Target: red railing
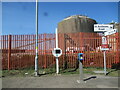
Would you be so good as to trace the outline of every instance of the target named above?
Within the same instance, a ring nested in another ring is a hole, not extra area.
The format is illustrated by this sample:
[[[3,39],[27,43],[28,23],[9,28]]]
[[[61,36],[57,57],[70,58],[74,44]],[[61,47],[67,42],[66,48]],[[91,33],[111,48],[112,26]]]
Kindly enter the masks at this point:
[[[103,67],[103,53],[100,49],[102,44],[101,43],[102,36],[96,33],[86,33],[80,32],[82,33],[70,33],[62,34],[62,33],[58,35],[59,39],[59,47],[62,49],[63,53],[63,54],[59,59],[60,68],[77,68],[78,66],[77,54],[82,52],[84,55],[84,62],[83,60],[84,67]],[[32,67],[34,66],[35,54],[35,35],[2,35],[1,37],[1,41],[2,59],[2,69],[9,69],[7,70],[14,69],[19,69],[23,68]],[[40,69],[41,68],[46,68],[55,67],[55,58],[52,54],[52,49],[55,48],[55,34],[39,34],[38,42],[39,54],[39,60],[38,60]],[[108,42],[110,50],[108,51],[106,51],[106,57],[107,67],[110,68],[115,64],[116,64],[120,63],[120,34],[118,33],[116,33],[116,34],[108,36],[107,37]]]

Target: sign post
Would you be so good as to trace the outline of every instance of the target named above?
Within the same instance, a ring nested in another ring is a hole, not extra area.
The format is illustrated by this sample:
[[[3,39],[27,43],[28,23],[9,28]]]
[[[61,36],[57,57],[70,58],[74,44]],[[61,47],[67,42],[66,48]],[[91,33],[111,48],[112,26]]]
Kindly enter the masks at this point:
[[[83,76],[83,53],[78,53],[79,66],[79,70],[80,80],[77,80],[78,83],[83,83],[84,79],[83,81],[84,74]]]
[[[59,71],[59,63],[57,55],[56,57],[56,72],[58,75]],[[58,48],[58,32],[56,27],[56,48]]]
[[[56,72],[58,75],[59,71],[59,64],[58,57],[56,57]]]
[[[104,58],[104,74],[106,75],[107,74],[106,65],[106,50],[109,50],[107,42],[107,38],[106,40],[105,36],[113,34],[117,32],[117,29],[114,29],[104,32],[104,39],[102,36],[102,44],[104,47],[103,46],[101,50],[103,50]]]
[[[104,61],[104,74],[106,75],[107,74],[106,65],[106,50],[109,50],[108,46],[107,39],[105,36],[110,35],[116,33],[117,30],[113,29],[113,25],[111,24],[94,24],[94,32],[103,32],[104,34],[104,35],[102,38],[102,46],[101,50],[103,51]]]
[[[111,35],[117,32],[117,29],[114,29],[113,25],[111,24],[94,24],[94,32],[103,32],[104,34],[104,35],[102,38],[102,46],[101,50],[103,51],[104,59],[104,74],[106,75],[107,74],[106,65],[106,50],[109,50],[107,40],[108,39],[104,36],[110,35]]]
[[[104,74],[106,75],[107,74],[106,65],[106,51],[104,50],[103,54],[104,52]]]
[[[58,37],[57,28],[56,31],[56,48],[53,49],[52,53],[56,58],[56,72],[58,75],[59,71],[59,63],[58,56],[59,58],[62,54],[62,50],[59,48],[58,47]]]
[[[59,71],[59,63],[58,56],[59,58],[62,54],[62,50],[59,48],[54,48],[54,51],[53,49],[52,53],[56,58],[56,72],[58,75]]]
[[[103,51],[104,61],[104,74],[106,75],[107,74],[106,65],[106,50],[109,50],[107,42],[107,38],[105,37],[105,33],[104,31],[104,36],[102,38],[102,46],[101,50]]]

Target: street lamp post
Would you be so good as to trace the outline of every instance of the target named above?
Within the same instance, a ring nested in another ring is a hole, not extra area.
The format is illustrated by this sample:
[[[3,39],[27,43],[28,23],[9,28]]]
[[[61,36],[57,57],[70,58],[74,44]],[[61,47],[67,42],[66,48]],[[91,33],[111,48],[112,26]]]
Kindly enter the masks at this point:
[[[38,76],[38,0],[36,0],[36,50],[35,63],[35,76]]]

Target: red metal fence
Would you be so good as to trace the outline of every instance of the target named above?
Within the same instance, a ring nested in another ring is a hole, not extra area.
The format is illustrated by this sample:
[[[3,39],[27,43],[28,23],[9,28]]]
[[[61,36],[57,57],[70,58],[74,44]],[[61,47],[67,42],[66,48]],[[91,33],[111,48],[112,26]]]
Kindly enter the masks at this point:
[[[16,69],[30,67],[34,66],[35,54],[35,35],[3,35],[2,37],[1,35],[1,39],[2,43],[1,41],[2,55],[2,63],[3,69]],[[38,42],[39,44],[39,48],[38,46],[39,52],[39,61],[38,59],[39,63],[39,66],[42,68],[46,68],[53,65],[54,63],[54,58],[52,54],[51,56],[51,51],[55,46],[55,35],[53,34],[41,34],[40,33]]]
[[[64,63],[65,68],[74,67],[74,68],[78,67],[78,62],[77,57],[78,53],[83,53],[84,55],[84,62],[83,60],[84,67],[103,67],[104,64],[103,59],[103,52],[100,50],[102,45],[102,36],[100,34],[92,33],[72,33],[67,34],[64,34],[64,38],[63,35],[61,34],[62,36],[58,36],[62,38],[59,38],[59,47],[64,51],[63,58],[59,61],[65,60],[61,63],[63,64],[64,61]],[[109,49],[110,50],[106,51],[106,59],[107,67],[110,68],[114,65],[120,63],[120,37],[119,33],[116,33],[116,34],[108,36],[107,35],[107,40],[109,45]],[[60,40],[64,40],[64,43],[65,44],[62,43],[63,41]]]
[[[69,33],[65,34],[59,34],[59,47],[62,49],[63,53],[63,54],[59,59],[60,68],[77,68],[78,66],[77,54],[81,52],[84,53],[84,62],[83,60],[84,67],[103,67],[103,52],[100,50],[101,46],[101,41],[102,37],[100,34],[94,33]],[[30,67],[34,66],[35,54],[35,35],[5,35],[1,36],[1,41],[2,59],[2,68],[10,70],[11,69],[18,69]],[[46,68],[55,67],[55,58],[52,54],[52,49],[55,48],[55,34],[39,34],[38,42],[39,50],[39,60],[38,60],[40,69],[41,68]],[[108,42],[110,50],[106,52],[107,67],[111,69],[112,65],[120,63],[120,34],[118,33],[116,33],[116,34],[108,36],[107,37]]]

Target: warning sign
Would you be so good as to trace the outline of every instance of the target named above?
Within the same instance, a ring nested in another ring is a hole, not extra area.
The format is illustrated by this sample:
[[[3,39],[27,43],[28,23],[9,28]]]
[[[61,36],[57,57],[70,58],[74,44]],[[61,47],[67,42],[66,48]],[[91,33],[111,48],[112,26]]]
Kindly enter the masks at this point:
[[[109,50],[109,46],[107,42],[107,39],[104,35],[102,38],[102,46],[101,50]]]
[[[106,37],[102,37],[102,44],[107,44],[107,40]]]

